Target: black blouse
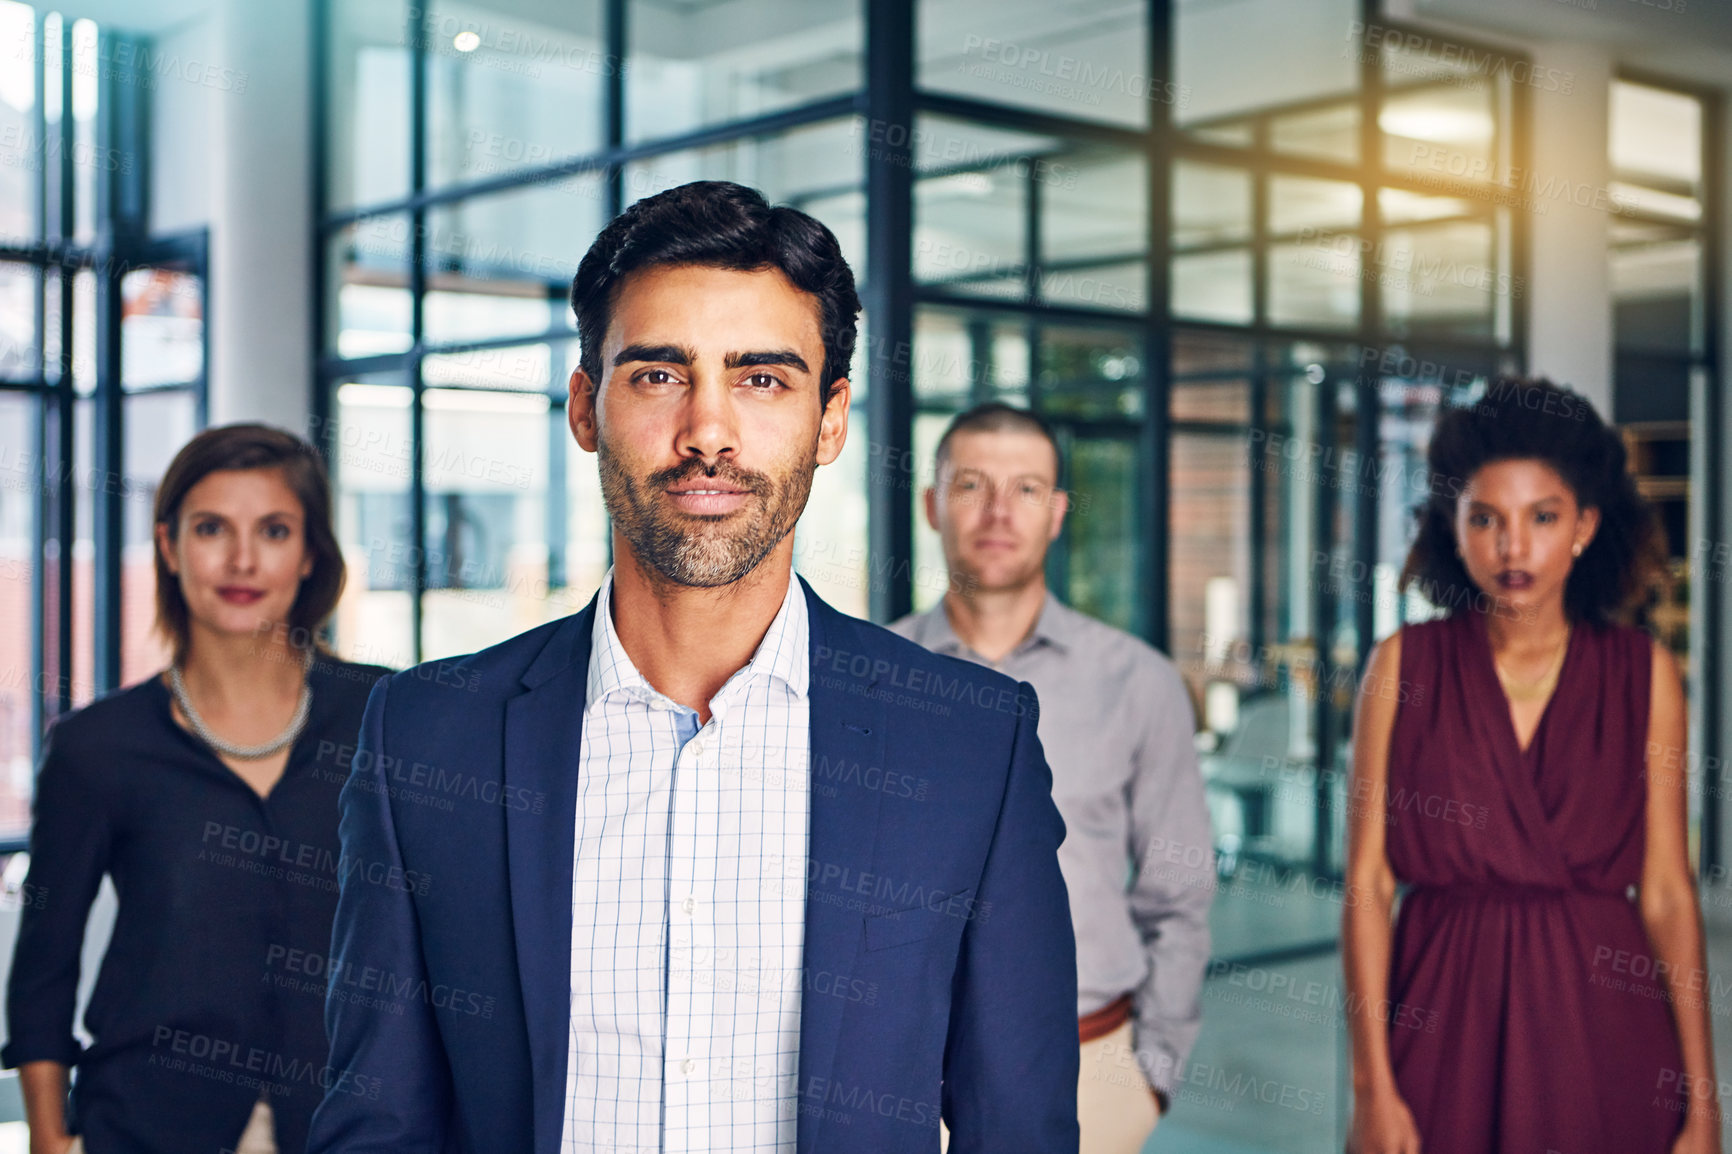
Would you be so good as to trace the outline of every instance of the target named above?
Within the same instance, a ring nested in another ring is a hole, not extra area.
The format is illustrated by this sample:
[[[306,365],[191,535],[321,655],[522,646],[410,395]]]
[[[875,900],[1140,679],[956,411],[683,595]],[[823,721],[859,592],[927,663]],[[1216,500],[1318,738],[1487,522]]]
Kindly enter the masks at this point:
[[[76,1066],[67,1119],[90,1153],[214,1154],[233,1147],[261,1093],[269,1093],[282,1154],[303,1151],[311,1116],[331,1081],[323,1023],[325,967],[341,876],[381,874],[379,863],[349,863],[340,859],[338,802],[371,686],[389,670],[320,658],[310,672],[311,712],[280,779],[264,799],[170,715],[171,692],[157,676],[58,719],[48,734],[38,775],[24,904],[7,992],[9,1039],[0,1053],[5,1068],[40,1059]],[[72,1030],[87,914],[106,873],[118,892],[118,914],[83,1021],[94,1042],[82,1050]]]

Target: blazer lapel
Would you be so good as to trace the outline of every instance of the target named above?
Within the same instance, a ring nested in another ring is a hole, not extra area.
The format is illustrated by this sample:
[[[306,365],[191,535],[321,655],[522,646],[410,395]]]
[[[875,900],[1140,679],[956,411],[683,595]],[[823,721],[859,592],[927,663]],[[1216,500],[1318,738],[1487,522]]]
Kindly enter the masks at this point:
[[[881,792],[861,787],[862,774],[835,773],[826,779],[825,767],[838,765],[882,766],[885,743],[885,711],[869,691],[877,682],[876,676],[851,676],[847,671],[854,658],[876,652],[864,644],[856,624],[821,601],[802,580],[808,604],[812,663],[809,696],[810,764],[808,867],[803,971],[850,973],[863,938],[861,914],[843,903],[815,900],[814,893],[838,886],[840,877],[856,878],[872,869]],[[802,1003],[798,1076],[801,1089],[830,1074],[848,1002],[839,998],[803,998]],[[797,1154],[816,1154],[822,1118],[819,1112],[800,1111],[797,1126]]]
[[[506,819],[509,886],[518,970],[527,1025],[532,1075],[534,1154],[557,1154],[563,1126],[570,1002],[571,913],[576,791],[595,599],[559,629],[521,678],[528,691],[506,702],[503,778],[508,797],[546,798],[542,809],[507,807]]]

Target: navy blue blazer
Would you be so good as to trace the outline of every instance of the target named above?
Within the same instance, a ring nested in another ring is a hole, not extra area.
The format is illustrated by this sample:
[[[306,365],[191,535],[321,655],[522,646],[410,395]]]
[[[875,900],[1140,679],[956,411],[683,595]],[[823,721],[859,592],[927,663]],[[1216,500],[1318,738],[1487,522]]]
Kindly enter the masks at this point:
[[[798,1154],[935,1153],[940,1112],[951,1130],[953,1154],[1074,1154],[1078,1144],[1075,950],[1067,897],[1055,855],[1064,833],[1037,733],[1035,691],[979,665],[934,655],[884,629],[836,612],[805,586],[809,610],[811,779],[797,1141]],[[559,1153],[566,1088],[576,779],[595,601],[582,611],[456,662],[435,662],[402,672],[374,687],[341,803],[342,882],[328,966],[329,1089],[313,1120],[309,1154]]]

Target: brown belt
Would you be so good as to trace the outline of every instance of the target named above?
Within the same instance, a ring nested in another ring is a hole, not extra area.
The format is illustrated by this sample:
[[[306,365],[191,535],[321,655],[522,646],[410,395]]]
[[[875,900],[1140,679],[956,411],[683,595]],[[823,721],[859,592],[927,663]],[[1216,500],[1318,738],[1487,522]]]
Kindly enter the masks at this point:
[[[1131,1015],[1133,1002],[1132,995],[1127,993],[1101,1009],[1078,1019],[1079,1043],[1086,1043],[1108,1035],[1128,1021]]]

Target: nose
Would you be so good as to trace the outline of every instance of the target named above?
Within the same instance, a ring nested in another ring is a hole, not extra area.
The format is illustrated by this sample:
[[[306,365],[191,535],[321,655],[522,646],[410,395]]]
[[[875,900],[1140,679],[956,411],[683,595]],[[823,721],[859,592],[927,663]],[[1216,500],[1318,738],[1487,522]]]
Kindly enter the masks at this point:
[[[725,455],[737,454],[739,438],[737,414],[731,393],[724,381],[698,379],[691,388],[682,409],[676,450],[681,457],[697,457],[712,467]]]
[[[238,573],[250,573],[255,567],[258,556],[258,545],[252,533],[241,532],[234,534],[232,539],[234,543],[229,558],[231,568]]]

